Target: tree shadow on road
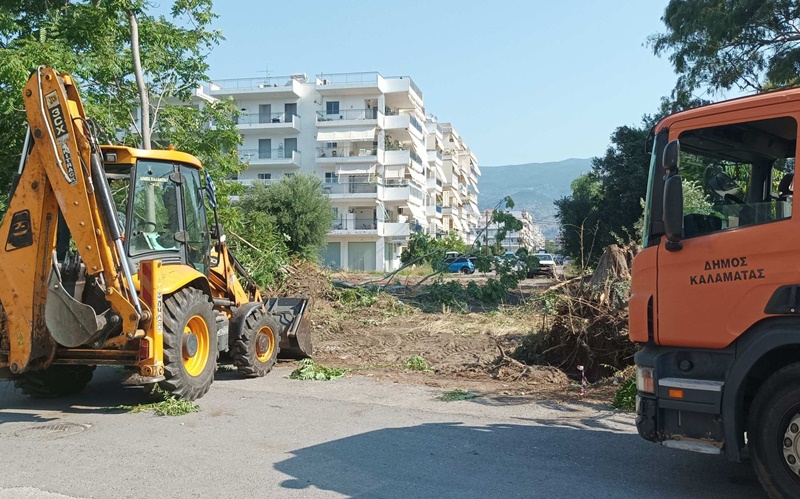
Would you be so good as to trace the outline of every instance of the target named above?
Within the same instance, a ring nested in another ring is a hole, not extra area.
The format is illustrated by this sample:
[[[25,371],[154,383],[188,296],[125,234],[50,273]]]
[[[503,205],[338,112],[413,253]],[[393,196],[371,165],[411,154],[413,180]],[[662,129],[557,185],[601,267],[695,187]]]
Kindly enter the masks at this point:
[[[642,441],[637,435],[607,431],[595,421],[594,428],[581,427],[577,422],[573,424],[469,426],[457,423],[439,423],[377,430],[296,450],[292,457],[275,465],[275,469],[292,477],[281,484],[286,489],[323,489],[356,498],[475,497],[536,497],[557,498],[594,497],[707,498],[756,498],[765,496],[748,464],[730,463],[722,458],[671,450]]]

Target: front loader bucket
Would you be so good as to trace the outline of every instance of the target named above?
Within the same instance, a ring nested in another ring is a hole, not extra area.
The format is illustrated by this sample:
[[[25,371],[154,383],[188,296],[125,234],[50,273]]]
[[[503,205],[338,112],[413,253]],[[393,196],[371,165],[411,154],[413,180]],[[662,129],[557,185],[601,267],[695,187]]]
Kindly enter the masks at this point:
[[[48,294],[45,304],[45,323],[50,334],[58,344],[71,348],[90,343],[95,340],[105,321],[102,317],[98,317],[91,306],[82,303],[75,299],[65,290],[58,274],[54,269],[50,274],[48,282]]]
[[[308,313],[314,304],[310,298],[282,298],[267,298],[264,303],[268,311],[278,317],[283,327],[281,332],[279,358],[299,359],[312,357],[313,349],[311,339],[310,319]]]

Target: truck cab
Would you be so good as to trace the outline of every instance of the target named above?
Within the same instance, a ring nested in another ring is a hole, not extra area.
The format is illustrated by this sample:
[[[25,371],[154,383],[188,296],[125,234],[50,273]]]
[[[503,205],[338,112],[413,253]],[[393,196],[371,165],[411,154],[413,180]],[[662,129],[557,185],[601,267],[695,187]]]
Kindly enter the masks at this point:
[[[800,497],[800,326],[800,218],[792,210],[800,104],[800,88],[733,100],[682,112],[664,118],[653,130],[650,169],[644,218],[643,251],[634,259],[630,314],[630,338],[642,347],[635,357],[637,372],[637,429],[643,438],[671,447],[724,455],[733,460],[753,458],[760,479],[773,497]]]

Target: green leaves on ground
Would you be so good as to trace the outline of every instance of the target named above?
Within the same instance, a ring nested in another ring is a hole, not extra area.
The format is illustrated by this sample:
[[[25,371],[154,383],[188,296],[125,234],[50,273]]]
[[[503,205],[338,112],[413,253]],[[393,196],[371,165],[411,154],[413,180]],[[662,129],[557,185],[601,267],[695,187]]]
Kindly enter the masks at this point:
[[[199,407],[195,402],[176,398],[167,392],[162,390],[156,386],[151,393],[151,395],[162,400],[153,402],[133,405],[119,405],[111,409],[128,411],[134,413],[152,411],[159,416],[178,416],[200,411]]]
[[[422,356],[417,355],[413,356],[406,362],[404,367],[407,369],[425,372],[432,372],[435,370],[429,366],[426,361]]]
[[[290,379],[304,380],[327,381],[343,377],[349,371],[348,369],[332,368],[317,363],[311,359],[303,359],[299,364],[298,368],[293,371],[290,375]]]
[[[440,395],[437,399],[441,401],[448,402],[456,401],[467,400],[475,398],[482,396],[481,395],[460,389],[457,389]]]

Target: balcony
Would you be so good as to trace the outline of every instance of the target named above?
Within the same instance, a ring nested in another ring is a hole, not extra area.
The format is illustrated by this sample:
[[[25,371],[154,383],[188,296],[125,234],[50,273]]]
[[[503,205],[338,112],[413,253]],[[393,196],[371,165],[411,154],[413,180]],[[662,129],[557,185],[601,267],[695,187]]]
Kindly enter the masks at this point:
[[[299,168],[301,165],[301,159],[300,152],[295,150],[286,150],[282,148],[276,149],[239,149],[239,156],[241,161],[250,165],[257,166],[280,166],[295,167]]]
[[[353,163],[366,162],[373,163],[377,162],[377,157],[378,151],[371,148],[372,144],[370,141],[369,145],[353,143],[334,147],[322,147],[317,149],[317,163],[321,164],[332,163],[338,164],[345,163]]]
[[[272,98],[286,98],[295,99],[300,97],[301,93],[301,86],[305,77],[298,74],[298,77],[288,76],[284,76],[253,78],[218,80],[210,83],[209,88],[209,94],[216,97],[233,96],[240,96],[250,94],[266,94]]]
[[[238,125],[239,131],[244,134],[250,131],[268,131],[300,132],[300,117],[295,114],[289,114],[285,113],[263,113],[239,116],[234,122]]]
[[[331,231],[335,233],[338,232],[365,233],[373,232],[377,233],[379,222],[373,218],[340,217],[339,219],[332,222]]]
[[[336,113],[329,114],[318,110],[316,114],[317,125],[322,128],[336,126],[343,126],[355,124],[378,124],[378,121],[382,115],[377,108],[368,108],[364,109],[343,109]]]
[[[323,183],[323,192],[329,195],[331,199],[343,199],[376,198],[378,194],[380,185],[376,182],[371,182],[367,180],[358,179],[354,181],[339,183],[327,182]]]
[[[387,180],[379,194],[380,199],[384,201],[397,201],[416,200],[418,204],[423,205],[426,196],[424,192],[407,180]]]
[[[437,150],[429,150],[427,151],[428,155],[428,162],[433,163],[437,163],[441,166],[443,158],[443,156],[441,152]]]
[[[426,216],[431,217],[442,219],[443,210],[442,206],[437,204],[438,205],[432,205],[426,206]]]

